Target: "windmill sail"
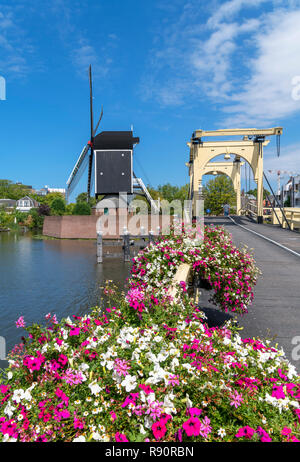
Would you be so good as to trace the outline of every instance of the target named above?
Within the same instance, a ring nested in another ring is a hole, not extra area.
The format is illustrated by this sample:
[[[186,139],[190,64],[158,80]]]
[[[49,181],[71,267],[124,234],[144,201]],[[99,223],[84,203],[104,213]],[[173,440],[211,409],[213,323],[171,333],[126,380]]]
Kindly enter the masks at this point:
[[[68,201],[68,199],[82,176],[87,166],[89,157],[88,154],[90,147],[88,143],[83,149],[67,181],[67,186],[66,197]]]

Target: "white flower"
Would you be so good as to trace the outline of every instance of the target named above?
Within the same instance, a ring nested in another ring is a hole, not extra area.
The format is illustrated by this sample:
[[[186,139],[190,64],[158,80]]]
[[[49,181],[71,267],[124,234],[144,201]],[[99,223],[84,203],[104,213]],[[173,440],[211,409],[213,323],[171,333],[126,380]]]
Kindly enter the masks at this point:
[[[13,394],[12,399],[14,401],[19,404],[23,398],[24,396],[24,390],[22,389],[16,389]]]
[[[86,440],[84,436],[80,436],[72,440],[74,442],[86,442]]]
[[[47,352],[48,348],[48,344],[46,344],[42,347],[41,352],[43,353]]]
[[[146,428],[150,429],[152,428],[153,420],[151,417],[147,416],[146,416],[144,420],[144,425]]]
[[[137,385],[136,378],[135,376],[131,376],[129,373],[121,383],[121,384],[124,388],[125,386],[126,392],[129,392],[135,389]]]
[[[6,442],[15,442],[18,440],[15,438],[11,437],[10,438],[8,434],[6,434],[3,436],[3,440],[1,441]]]
[[[84,372],[85,371],[89,369],[89,365],[85,363],[83,363],[79,365],[78,369],[79,369]]]
[[[88,386],[90,389],[92,394],[94,395],[98,395],[102,389],[98,384],[96,381],[91,382]]]
[[[147,433],[144,428],[142,424],[140,424],[140,433],[142,434],[146,434]]]
[[[99,432],[93,432],[92,437],[95,441],[101,441],[102,439],[102,438]]]
[[[226,432],[224,428],[220,428],[217,433],[218,433],[218,434],[222,439],[225,435],[226,437]]]

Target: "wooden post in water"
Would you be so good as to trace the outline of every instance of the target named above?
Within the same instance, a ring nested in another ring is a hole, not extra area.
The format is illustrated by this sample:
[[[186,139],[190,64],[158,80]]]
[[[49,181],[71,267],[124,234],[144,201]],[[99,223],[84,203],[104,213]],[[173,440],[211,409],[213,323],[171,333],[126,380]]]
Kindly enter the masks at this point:
[[[125,262],[129,262],[130,260],[130,235],[127,229],[125,230],[124,231],[123,241],[124,243],[123,247],[124,249],[124,260]]]
[[[100,231],[101,232],[97,232],[97,263],[102,263],[103,261],[103,241],[102,232]]]

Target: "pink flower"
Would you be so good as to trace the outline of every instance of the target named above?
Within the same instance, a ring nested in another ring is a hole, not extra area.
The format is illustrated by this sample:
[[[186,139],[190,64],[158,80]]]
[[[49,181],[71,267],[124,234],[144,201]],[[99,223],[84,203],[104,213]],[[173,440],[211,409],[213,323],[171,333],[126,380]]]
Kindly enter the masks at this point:
[[[121,358],[117,358],[115,359],[114,368],[116,372],[119,376],[124,376],[128,375],[128,371],[130,368],[128,361],[120,359]]]
[[[153,434],[156,440],[159,440],[163,438],[166,433],[167,429],[165,423],[165,421],[160,420],[152,424],[152,428]]]
[[[238,431],[238,432],[235,436],[238,438],[242,438],[244,437],[250,440],[255,432],[255,430],[254,429],[248,426],[244,426],[246,427],[241,427]]]
[[[182,426],[188,436],[198,436],[200,432],[201,423],[199,419],[196,417],[191,417],[185,422],[184,422]]]
[[[114,411],[110,411],[111,418],[113,422],[116,420],[116,415]]]
[[[158,401],[150,401],[149,397],[148,399],[148,404],[149,406],[146,412],[146,414],[150,414],[151,417],[154,421],[161,416],[163,409],[163,403]]]
[[[65,382],[71,385],[77,385],[83,382],[83,377],[81,373],[81,372],[68,368],[62,376],[62,379],[66,381]]]
[[[209,418],[205,416],[202,422],[201,421],[200,429],[199,433],[202,437],[207,438],[209,433],[210,433],[212,429],[210,425],[210,420]]]
[[[17,434],[17,427],[15,422],[13,421],[15,420],[10,419],[2,424],[2,426],[0,426],[0,430],[3,434],[3,435],[7,434],[11,437],[15,437]]]
[[[286,436],[290,435],[292,431],[291,428],[287,427],[284,427],[281,432],[281,435]]]
[[[125,434],[117,432],[115,435],[115,438],[117,442],[127,442],[129,441],[126,436]]]
[[[235,407],[236,408],[241,405],[242,401],[243,403],[243,398],[241,394],[239,394],[235,389],[234,392],[229,394],[229,395],[232,400],[230,403],[230,405]]]
[[[22,316],[20,316],[18,320],[16,322],[16,327],[19,328],[25,328],[26,324],[24,320],[24,317]]]
[[[272,438],[269,435],[262,427],[258,427],[257,429],[257,433],[261,436],[261,440],[259,441],[264,442],[272,442]]]
[[[74,421],[73,425],[75,429],[78,428],[78,429],[82,429],[84,428],[84,424],[82,420],[80,420],[75,417],[74,420]]]
[[[283,390],[283,386],[278,386],[274,385],[273,387],[272,396],[278,399],[283,399],[285,398],[285,394]]]
[[[140,388],[144,391],[146,395],[147,395],[154,392],[149,385],[141,384],[140,383],[139,388]]]
[[[169,380],[168,384],[173,386],[178,385],[179,385],[179,379],[178,381],[179,375],[171,375],[169,376]]]
[[[78,327],[72,327],[70,331],[69,336],[75,336],[80,335],[80,328]]]
[[[67,356],[66,356],[62,354],[60,356],[59,354],[58,362],[63,366],[67,364],[68,363],[68,359]]]
[[[187,409],[187,414],[191,416],[192,417],[193,417],[201,415],[202,411],[201,409],[193,407]]]

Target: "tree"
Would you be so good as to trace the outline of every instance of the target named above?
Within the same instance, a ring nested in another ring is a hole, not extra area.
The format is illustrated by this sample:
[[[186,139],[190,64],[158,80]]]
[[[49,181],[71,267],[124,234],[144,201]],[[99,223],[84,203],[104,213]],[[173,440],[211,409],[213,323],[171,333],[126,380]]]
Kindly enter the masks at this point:
[[[227,176],[223,175],[218,175],[213,179],[208,182],[203,188],[204,200],[204,206],[205,210],[210,209],[212,214],[217,214],[215,215],[223,214],[223,206],[227,203],[232,207],[236,207],[236,195],[233,186],[232,181]]]
[[[76,198],[76,203],[87,203],[87,197],[88,197],[86,192],[81,192]],[[96,203],[96,199],[94,197],[90,197],[88,203],[92,206],[94,206]]]
[[[91,215],[91,205],[86,202],[79,202],[75,204],[72,214],[75,215]]]
[[[62,198],[58,197],[51,202],[51,211],[52,215],[64,215],[65,209],[65,202]]]
[[[27,195],[29,195],[30,191],[30,190],[26,185],[13,183],[11,180],[1,179],[0,180],[0,198],[3,198],[17,200]]]
[[[11,214],[6,213],[5,211],[1,209],[0,212],[0,229],[3,228],[7,228],[12,226],[14,220],[14,216]]]
[[[24,221],[24,225],[28,227],[30,229],[43,229],[44,215],[39,215],[38,210],[34,208],[32,209],[31,209],[26,220]]]
[[[40,205],[37,210],[39,215],[42,216],[47,216],[51,215],[51,209],[49,205],[45,204],[40,204]]]
[[[72,203],[70,203],[66,205],[65,215],[72,215],[73,213],[74,208],[76,204]]]

